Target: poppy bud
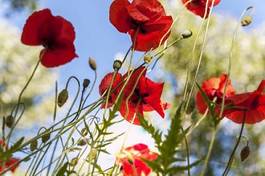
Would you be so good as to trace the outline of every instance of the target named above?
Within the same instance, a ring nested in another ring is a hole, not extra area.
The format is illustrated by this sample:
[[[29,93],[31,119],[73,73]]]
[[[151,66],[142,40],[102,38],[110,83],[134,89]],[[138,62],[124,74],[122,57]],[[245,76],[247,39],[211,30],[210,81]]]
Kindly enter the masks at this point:
[[[86,136],[88,134],[88,130],[85,128],[84,127],[81,131],[82,136]]]
[[[97,149],[93,148],[90,150],[89,157],[90,160],[96,159],[95,158],[97,155]]]
[[[93,58],[89,57],[89,62],[88,62],[91,69],[95,71],[96,71],[97,67],[96,62]]]
[[[83,88],[87,88],[89,86],[90,82],[90,80],[88,79],[84,79],[83,82]]]
[[[5,119],[5,123],[8,128],[12,128],[12,127],[14,123],[14,117],[12,115],[8,115]]]
[[[74,158],[70,161],[69,165],[70,164],[72,166],[76,166],[78,162],[78,157]]]
[[[248,15],[246,16],[244,16],[241,21],[241,25],[244,26],[242,27],[250,25],[252,21],[252,17]]]
[[[192,35],[192,31],[190,30],[186,30],[181,33],[182,38],[186,39],[187,38],[191,37]]]
[[[250,153],[250,149],[248,145],[246,146],[242,149],[240,155],[242,163],[246,158],[247,160],[247,156],[248,157]]]
[[[149,63],[151,62],[152,58],[150,55],[146,55],[145,57],[144,55],[144,62],[148,64]]]
[[[77,145],[82,146],[86,145],[87,144],[87,140],[86,139],[82,139],[78,141]]]
[[[58,106],[61,107],[65,104],[68,98],[68,93],[67,89],[63,89],[59,94],[58,99]]]
[[[43,143],[46,143],[50,138],[50,132],[47,130],[43,136],[42,135],[42,139],[41,137]]]
[[[115,60],[113,64],[113,68],[116,72],[117,71],[121,68],[122,64],[122,61],[118,60]]]
[[[30,144],[30,152],[31,150],[33,153],[34,149],[35,151],[38,145],[38,141],[37,140],[33,140]]]

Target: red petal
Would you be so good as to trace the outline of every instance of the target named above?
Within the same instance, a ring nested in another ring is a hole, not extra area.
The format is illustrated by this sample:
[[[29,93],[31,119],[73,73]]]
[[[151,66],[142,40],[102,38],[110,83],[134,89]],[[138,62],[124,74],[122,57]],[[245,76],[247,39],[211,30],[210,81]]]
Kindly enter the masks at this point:
[[[166,14],[164,9],[160,2],[157,0],[134,0],[132,3],[138,10],[146,16],[150,18],[150,19],[154,19],[159,17],[161,16],[165,16]]]
[[[50,10],[48,9],[42,9],[44,10],[37,11],[32,14],[27,20],[25,25],[24,26],[21,38],[22,43],[26,44],[27,45],[41,45],[42,43],[42,36],[40,35],[40,31],[42,31],[43,26],[50,21],[53,17]]]
[[[162,83],[156,83],[149,79],[145,77],[144,78],[143,77],[139,83],[139,90],[141,95],[149,95],[146,97],[144,97],[144,101],[148,104],[155,110],[159,113],[161,117],[164,117],[164,110],[162,106],[161,100],[160,100],[162,93],[164,84]]]
[[[129,0],[114,0],[111,5],[110,7],[109,16],[110,22],[116,27],[118,31],[125,33],[129,31],[131,28],[131,20],[126,8],[126,7],[131,4],[127,1]]]
[[[170,33],[170,31],[169,31],[173,22],[173,20],[171,16],[164,16],[154,21],[148,21],[150,22],[144,24],[141,28],[142,28],[137,34],[135,44],[135,48],[133,49],[140,51],[148,51],[152,49],[156,49],[159,45],[159,44],[163,44],[164,42],[168,37]],[[131,36],[131,37],[132,43],[135,37],[136,33],[136,31],[134,30],[132,30],[128,32]]]
[[[143,116],[143,109],[141,104],[135,105],[137,104],[135,104],[130,101],[123,100],[121,104],[120,110],[119,110],[122,116],[126,120],[131,123],[135,124],[136,125],[140,125],[140,123],[139,118],[137,114],[141,114],[139,115]]]
[[[41,63],[46,67],[56,67],[67,63],[74,59],[76,57],[78,57],[75,52],[75,50],[74,45],[70,42],[63,42],[65,43],[56,44],[56,47],[51,49],[43,49],[40,55],[41,59]]]
[[[61,28],[60,26],[60,31],[58,35],[56,37],[56,41],[65,41],[65,40],[70,42],[74,42],[75,38],[75,31],[73,26],[71,22],[67,21],[67,20],[60,16],[56,16],[55,19],[55,23],[60,24]]]
[[[116,73],[115,80],[114,78],[113,83],[110,90],[114,92],[110,95],[108,103],[107,108],[111,107],[115,101],[119,91],[119,87],[118,87],[122,81],[122,75],[120,73]],[[114,72],[111,72],[104,76],[104,77],[101,82],[99,86],[99,91],[100,95],[103,95],[104,92],[108,90],[111,84],[114,74]],[[102,106],[100,107],[105,108],[106,106],[106,104],[102,104]]]
[[[136,21],[140,23],[143,23],[148,21],[149,19],[150,18],[146,16],[142,13],[133,5],[129,5],[127,8],[127,10],[131,18]]]
[[[188,10],[197,15],[203,18],[205,15],[205,18],[207,18],[209,14],[210,10],[210,8],[206,8],[206,4],[204,2],[198,1],[194,2],[190,2],[190,0],[182,0],[183,4],[185,5]]]
[[[207,109],[207,104],[206,104],[204,99],[201,93],[199,91],[196,96],[196,106],[199,113],[204,114]]]

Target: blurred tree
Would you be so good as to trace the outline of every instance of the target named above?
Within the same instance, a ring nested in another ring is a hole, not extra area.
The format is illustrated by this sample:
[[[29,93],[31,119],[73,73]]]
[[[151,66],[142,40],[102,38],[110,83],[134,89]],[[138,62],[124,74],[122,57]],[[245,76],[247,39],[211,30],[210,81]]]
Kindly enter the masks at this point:
[[[17,102],[18,96],[26,82],[37,62],[39,56],[40,48],[33,49],[28,47],[21,44],[20,39],[19,33],[17,29],[6,22],[1,20],[0,27],[0,72],[1,76],[0,83],[0,110],[1,117],[6,116],[10,113],[12,108]],[[35,125],[36,124],[44,121],[47,116],[52,112],[53,108],[54,95],[53,91],[55,86],[56,73],[39,66],[38,70],[29,86],[23,96],[22,102],[25,103],[26,109],[21,121],[19,124],[21,126],[31,126],[33,121]]]
[[[9,10],[10,11],[6,14],[10,14],[12,11],[19,12],[23,10],[27,10],[32,11],[36,9],[39,2],[39,0],[3,0],[3,2],[8,4]]]
[[[176,1],[171,1],[170,7],[172,11],[178,18],[175,27],[172,31],[171,36],[171,40],[178,38],[185,29],[189,29],[194,33],[191,38],[180,41],[166,52],[161,64],[162,69],[171,74],[174,79],[169,89],[174,91],[176,105],[181,100],[186,79],[187,69],[190,68],[193,78],[197,66],[205,32],[206,21],[203,27],[202,33],[199,36],[192,61],[192,50],[200,25],[203,20],[186,11],[186,9]],[[256,89],[259,83],[265,76],[265,51],[264,27],[246,31],[241,27],[238,32],[238,36],[234,44],[232,62],[231,77],[232,83],[238,93],[245,91],[251,91]],[[205,45],[205,50],[202,56],[202,61],[197,80],[200,84],[204,80],[214,76],[218,76],[222,73],[227,72],[228,68],[228,60],[230,53],[233,36],[238,22],[230,17],[218,16],[212,16]],[[251,152],[249,158],[243,162],[240,161],[240,151],[246,144],[246,140],[242,140],[235,157],[235,161],[231,170],[231,175],[264,175],[265,171],[264,141],[265,135],[261,132],[265,130],[265,122],[259,124],[246,126],[244,135],[249,139]],[[206,174],[208,176],[220,175],[223,171],[229,156],[239,133],[240,126],[228,120],[223,120],[220,125],[220,129],[217,135],[209,165]],[[191,158],[202,158],[207,154],[212,132],[207,116],[189,138],[191,150]],[[192,98],[190,111],[185,118],[186,123],[194,123],[202,117],[196,111],[194,104],[194,98]],[[199,174],[202,167],[197,167],[193,171],[195,176]],[[192,97],[195,97],[196,89]]]

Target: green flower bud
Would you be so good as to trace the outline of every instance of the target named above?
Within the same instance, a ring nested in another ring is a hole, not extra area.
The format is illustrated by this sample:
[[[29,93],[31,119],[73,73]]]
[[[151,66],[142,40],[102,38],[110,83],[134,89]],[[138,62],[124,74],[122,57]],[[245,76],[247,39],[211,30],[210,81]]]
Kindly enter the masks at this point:
[[[113,64],[113,68],[116,72],[117,71],[121,68],[122,64],[122,61],[118,60],[115,60]]]
[[[68,98],[68,93],[67,89],[64,89],[59,93],[58,98],[58,102],[57,103],[59,107],[62,107],[66,102]]]
[[[90,82],[90,80],[88,79],[84,79],[83,82],[83,88],[87,88],[89,86]]]
[[[247,159],[250,153],[250,149],[248,145],[246,146],[241,150],[240,155],[242,163],[245,159]]]
[[[92,70],[96,71],[97,67],[96,62],[93,58],[89,57],[89,62],[88,60],[89,65]]]
[[[8,115],[5,119],[5,123],[8,128],[12,128],[12,127],[14,124],[14,120],[15,120],[13,116],[12,115]]]
[[[33,151],[37,149],[38,145],[38,141],[37,140],[33,140],[30,144],[30,150]]]
[[[42,139],[41,137],[43,143],[46,143],[50,138],[50,131],[47,130],[43,136],[42,135]]]
[[[182,32],[181,35],[184,39],[188,38],[192,36],[192,31],[188,30],[186,30]]]
[[[241,25],[244,27],[250,25],[252,22],[252,17],[248,15],[246,16],[244,16],[241,21]]]

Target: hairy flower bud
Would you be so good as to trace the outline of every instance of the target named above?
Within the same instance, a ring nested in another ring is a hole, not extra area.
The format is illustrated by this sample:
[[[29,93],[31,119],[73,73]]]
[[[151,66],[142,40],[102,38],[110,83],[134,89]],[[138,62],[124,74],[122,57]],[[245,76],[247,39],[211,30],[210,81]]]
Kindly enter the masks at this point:
[[[144,58],[144,62],[148,64],[149,63],[151,62],[152,58],[150,55],[145,55]]]
[[[240,155],[242,163],[246,158],[247,160],[247,156],[248,157],[250,153],[250,149],[248,145],[246,146],[241,150]]]
[[[59,107],[62,107],[66,102],[68,98],[68,93],[67,89],[64,89],[59,93],[58,98],[58,102],[57,103]]]
[[[79,140],[77,144],[77,145],[82,146],[86,145],[87,143],[87,139],[84,138],[84,139]]]
[[[72,166],[76,166],[78,162],[78,157],[74,158],[70,161],[69,165],[70,164]]]
[[[38,145],[38,141],[37,140],[33,140],[30,144],[30,151],[33,151],[37,149]]]
[[[182,32],[181,35],[184,39],[188,38],[192,36],[192,31],[190,30],[186,30]]]
[[[121,68],[122,64],[122,61],[118,60],[115,60],[113,64],[113,68],[116,72],[117,71]]]
[[[82,136],[86,136],[88,134],[88,130],[85,128],[84,127],[81,131]]]
[[[242,27],[250,25],[252,21],[252,17],[248,15],[246,16],[244,16],[241,21],[241,25],[244,26]]]
[[[46,143],[50,138],[50,131],[46,130],[48,131],[45,131],[45,134],[41,137],[43,138],[41,138],[43,143]]]
[[[90,82],[90,80],[88,79],[84,79],[83,82],[83,88],[87,88],[89,86]]]
[[[5,123],[8,128],[12,128],[12,127],[14,123],[14,117],[12,115],[8,115],[5,119]]]
[[[96,62],[93,58],[89,57],[89,62],[88,60],[89,65],[92,70],[96,71],[97,67]]]

